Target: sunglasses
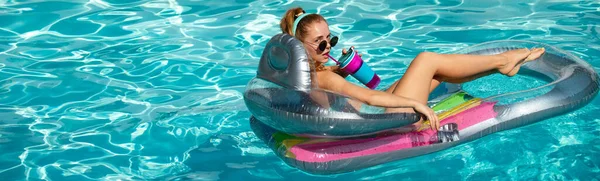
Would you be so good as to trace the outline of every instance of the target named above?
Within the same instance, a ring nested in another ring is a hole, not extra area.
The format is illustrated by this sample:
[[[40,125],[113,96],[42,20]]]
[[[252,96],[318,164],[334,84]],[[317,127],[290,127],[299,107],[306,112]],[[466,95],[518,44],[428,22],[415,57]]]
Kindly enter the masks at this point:
[[[325,40],[322,40],[318,43],[317,50],[324,51],[327,47],[328,42],[331,46],[332,47],[334,47],[338,42],[339,38],[336,36],[332,37],[329,41]]]

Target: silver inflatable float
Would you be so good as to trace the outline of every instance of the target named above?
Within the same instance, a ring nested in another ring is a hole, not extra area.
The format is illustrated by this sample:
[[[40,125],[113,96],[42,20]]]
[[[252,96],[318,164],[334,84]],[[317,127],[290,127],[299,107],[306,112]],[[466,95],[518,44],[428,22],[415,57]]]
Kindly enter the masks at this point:
[[[314,174],[329,174],[347,172],[409,157],[422,155],[441,150],[497,132],[526,125],[566,113],[586,105],[597,95],[599,86],[597,73],[584,61],[562,50],[545,44],[523,41],[495,41],[472,46],[454,53],[487,55],[501,53],[512,49],[521,48],[546,47],[546,53],[536,61],[529,62],[523,65],[519,73],[542,79],[550,80],[548,84],[531,89],[483,98],[472,97],[458,85],[446,83],[438,87],[430,97],[430,102],[441,121],[442,130],[437,132],[426,128],[406,133],[395,132],[396,128],[412,124],[419,120],[420,115],[412,113],[371,113],[359,111],[349,104],[356,100],[315,87],[314,72],[310,72],[310,64],[305,50],[301,42],[288,34],[277,34],[267,43],[259,64],[257,76],[248,83],[244,96],[246,105],[252,114],[250,119],[251,127],[258,137],[270,146],[277,155],[289,165]]]

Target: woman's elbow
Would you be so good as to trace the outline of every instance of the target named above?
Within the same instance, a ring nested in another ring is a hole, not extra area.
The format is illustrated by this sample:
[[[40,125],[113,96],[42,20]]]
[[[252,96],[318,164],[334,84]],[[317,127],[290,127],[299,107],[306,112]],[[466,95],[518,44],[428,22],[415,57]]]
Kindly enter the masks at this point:
[[[373,94],[369,94],[371,95],[366,95],[363,101],[366,104],[372,106],[378,106],[377,95]]]

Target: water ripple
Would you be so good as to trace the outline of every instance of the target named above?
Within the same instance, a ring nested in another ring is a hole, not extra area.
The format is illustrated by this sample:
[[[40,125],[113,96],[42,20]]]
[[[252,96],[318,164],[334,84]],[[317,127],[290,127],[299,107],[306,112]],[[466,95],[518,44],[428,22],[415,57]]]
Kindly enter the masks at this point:
[[[599,111],[600,101],[596,100],[580,110],[526,127],[496,134],[437,153],[376,166],[348,174],[314,177],[287,166],[250,130],[247,119],[250,115],[243,102],[242,93],[247,82],[254,76],[262,50],[271,36],[279,32],[279,20],[287,8],[301,6],[308,12],[318,12],[326,17],[334,34],[340,37],[340,44],[332,50],[333,56],[341,56],[341,48],[355,47],[383,79],[382,86],[389,86],[403,74],[413,57],[423,51],[448,52],[486,41],[511,39],[543,42],[562,48],[586,60],[600,72],[599,2],[593,1],[485,1],[463,0],[375,1],[315,1],[311,0],[281,1],[230,0],[218,1],[176,0],[133,0],[13,1],[0,0],[0,118],[0,148],[4,153],[0,160],[0,173],[6,180],[120,180],[240,180],[293,179],[392,180],[398,178],[484,180],[549,180],[595,180],[600,171],[599,152],[600,120],[594,113]],[[491,94],[510,90],[492,82],[501,80],[492,77],[467,86],[476,94]],[[517,76],[509,82],[533,86],[545,83]]]

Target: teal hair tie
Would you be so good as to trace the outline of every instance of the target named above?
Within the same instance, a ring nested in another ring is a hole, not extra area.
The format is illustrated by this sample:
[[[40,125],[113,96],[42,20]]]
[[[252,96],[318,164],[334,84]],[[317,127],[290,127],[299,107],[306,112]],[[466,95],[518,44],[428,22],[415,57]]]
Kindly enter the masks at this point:
[[[297,26],[302,18],[310,14],[311,13],[305,13],[297,17],[295,21],[294,22],[292,35],[295,36],[295,31],[296,33]]]

